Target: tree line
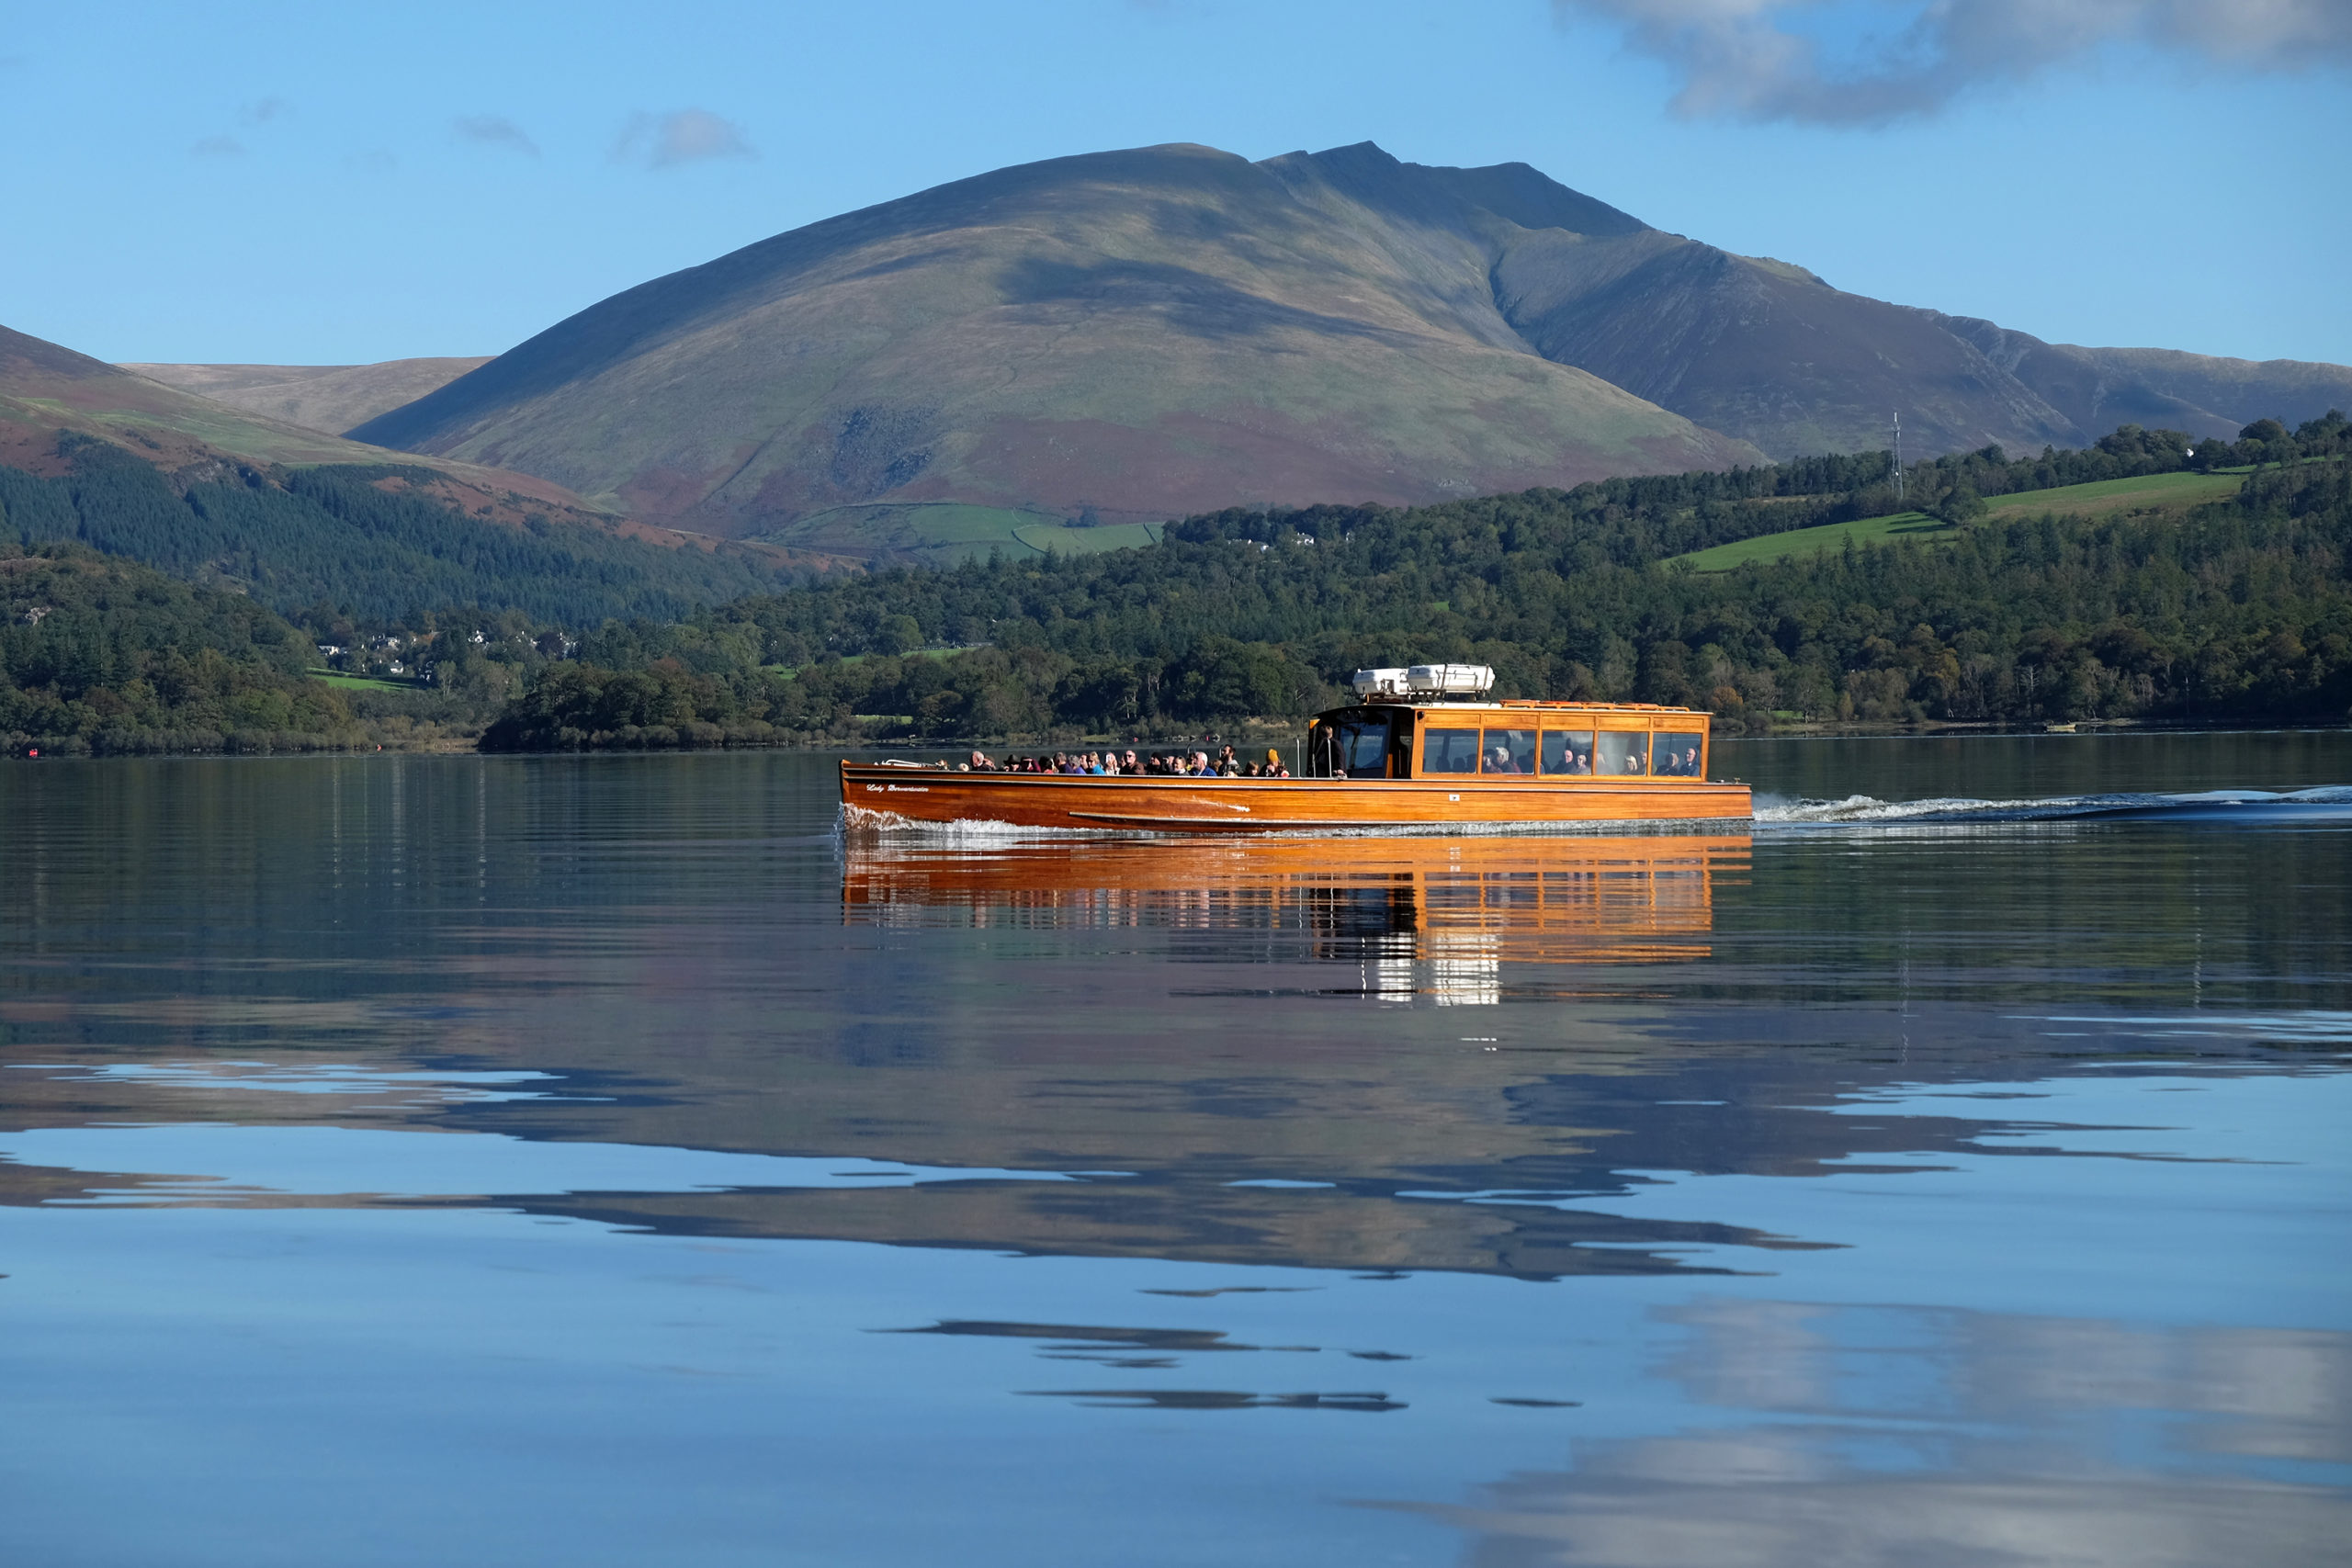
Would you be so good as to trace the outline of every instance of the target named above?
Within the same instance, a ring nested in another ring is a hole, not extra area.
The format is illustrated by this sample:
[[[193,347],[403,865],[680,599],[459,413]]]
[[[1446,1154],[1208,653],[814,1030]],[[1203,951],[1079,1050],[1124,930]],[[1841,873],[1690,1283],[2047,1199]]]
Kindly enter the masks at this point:
[[[1120,552],[842,574],[745,596],[632,577],[635,558],[531,555],[534,533],[430,515],[430,499],[378,487],[378,470],[302,470],[175,491],[141,463],[84,450],[62,480],[0,471],[0,744],[99,751],[396,743],[482,732],[485,746],[518,749],[1177,734],[1295,717],[1344,700],[1347,674],[1362,665],[1453,660],[1493,664],[1501,694],[1690,704],[1752,730],[1790,720],[2025,722],[2087,718],[2342,721],[2352,705],[2352,430],[2334,412],[2293,430],[2264,420],[2226,444],[2126,426],[2086,450],[2014,460],[1991,448],[1909,466],[1905,491],[1932,503],[2195,467],[2254,467],[2236,498],[2179,514],[1968,522],[1913,542],[1699,575],[1671,558],[1713,544],[1887,509],[1893,468],[1885,453],[1815,458],[1759,468],[1646,477],[1412,508],[1326,506],[1225,511],[1170,524],[1161,545]],[[321,642],[356,645],[391,631],[420,684],[340,691],[304,677]],[[266,519],[296,503],[318,514],[288,536],[285,560],[267,559]],[[548,596],[497,604],[483,586],[545,568]],[[154,549],[184,581],[84,547]],[[391,587],[405,548],[448,570]],[[250,502],[241,531],[203,531]],[[582,586],[605,572],[610,599]]]
[[[1922,541],[1695,574],[1669,556],[1879,505],[1868,457],[1817,460],[1860,487],[1841,496],[1783,498],[1777,470],[1670,476],[1405,509],[1333,506],[1225,512],[1170,525],[1159,547],[1097,555],[877,572],[736,602],[672,623],[614,623],[582,639],[577,663],[552,667],[492,726],[485,745],[521,748],[1173,732],[1207,724],[1293,717],[1340,700],[1347,673],[1363,665],[1460,659],[1495,666],[1498,694],[1690,704],[1757,731],[1779,719],[2028,722],[2106,717],[2342,721],[2352,707],[2351,429],[2336,412],[2289,433],[2268,421],[2225,445],[2126,426],[2088,450],[2011,461],[1993,448],[1917,465],[1905,475],[1914,494],[1996,494],[2243,459],[2261,463],[2233,500],[2172,515],[1975,522]]]
[[[304,675],[308,645],[300,631],[243,595],[185,584],[148,567],[54,541],[27,549],[0,535],[0,752],[63,754],[308,750],[370,744],[344,694]]]

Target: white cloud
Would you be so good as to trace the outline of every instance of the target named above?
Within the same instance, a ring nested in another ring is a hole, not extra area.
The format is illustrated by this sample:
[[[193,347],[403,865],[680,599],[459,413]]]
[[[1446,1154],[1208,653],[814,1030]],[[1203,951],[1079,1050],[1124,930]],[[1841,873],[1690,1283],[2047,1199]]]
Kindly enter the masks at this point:
[[[753,158],[758,155],[737,126],[717,115],[696,107],[658,115],[640,113],[634,115],[614,147],[615,161],[642,162],[647,167],[660,169],[713,158]]]
[[[1826,60],[1814,28],[1823,22],[1824,0],[1554,0],[1555,13],[1596,16],[1623,25],[1630,46],[1669,63],[1682,78],[1671,107],[1683,117],[1865,125],[1932,114],[1972,88],[2019,80],[2114,43],[2137,43],[2249,71],[2289,71],[2352,62],[2352,0],[1874,0],[1837,7],[1842,20],[1873,9],[1888,24],[1838,62]]]
[[[521,152],[535,157],[539,156],[539,150],[530,137],[510,119],[493,113],[461,117],[453,121],[453,129],[460,138],[481,145]]]

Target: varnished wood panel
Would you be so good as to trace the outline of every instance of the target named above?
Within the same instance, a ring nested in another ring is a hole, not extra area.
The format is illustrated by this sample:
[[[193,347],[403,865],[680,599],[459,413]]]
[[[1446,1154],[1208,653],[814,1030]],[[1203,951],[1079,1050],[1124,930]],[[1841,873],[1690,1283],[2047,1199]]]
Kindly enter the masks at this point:
[[[922,822],[986,821],[1029,827],[1231,833],[1315,828],[1400,828],[1479,824],[1539,825],[1620,822],[1746,821],[1753,817],[1748,786],[1676,778],[1544,778],[1510,775],[1465,775],[1414,780],[1201,778],[974,773],[842,762],[843,807]]]

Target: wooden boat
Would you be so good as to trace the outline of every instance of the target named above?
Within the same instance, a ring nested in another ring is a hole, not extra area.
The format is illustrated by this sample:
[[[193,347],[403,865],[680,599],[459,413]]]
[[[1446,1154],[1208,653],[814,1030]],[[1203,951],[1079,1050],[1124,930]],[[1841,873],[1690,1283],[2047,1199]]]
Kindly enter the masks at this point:
[[[1450,688],[1492,682],[1483,667],[1440,666],[1360,671],[1355,683],[1367,700],[1317,716],[1303,746],[1299,778],[1157,775],[1085,775],[978,771],[909,762],[841,763],[844,818],[853,828],[992,823],[1024,828],[1219,834],[1328,829],[1477,832],[1589,829],[1605,825],[1721,825],[1752,819],[1747,785],[1709,780],[1709,713],[1681,707],[1531,700],[1455,700]]]

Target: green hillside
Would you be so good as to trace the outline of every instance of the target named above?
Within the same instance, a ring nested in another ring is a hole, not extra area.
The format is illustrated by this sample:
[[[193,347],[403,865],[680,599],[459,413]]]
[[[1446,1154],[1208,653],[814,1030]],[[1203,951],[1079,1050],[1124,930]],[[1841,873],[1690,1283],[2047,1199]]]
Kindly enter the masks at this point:
[[[1904,540],[1930,543],[1951,538],[1958,531],[1940,520],[1913,510],[1886,515],[1789,530],[1742,540],[1670,558],[1703,572],[1724,571],[1751,561],[1770,561],[1842,550],[1849,540],[1858,547]]]
[[[1141,547],[1158,542],[1162,529],[1157,523],[1099,524],[1068,519],[1028,510],[949,503],[838,506],[759,535],[760,541],[797,550],[844,555],[861,554],[943,567],[995,551],[1014,558],[1039,557],[1053,551],[1081,553]]]
[[[695,607],[779,586],[790,574],[740,546],[715,550],[660,546],[599,525],[530,513],[513,525],[460,513],[438,499],[434,470],[393,466],[333,466],[244,471],[176,489],[151,465],[110,443],[67,434],[59,445],[71,471],[50,479],[0,464],[0,538],[24,547],[50,540],[72,540],[147,562],[176,576],[237,586],[288,615],[321,605],[364,619],[381,620],[459,606],[520,610],[537,622],[582,628],[616,615],[674,618]]]
[[[1494,666],[1499,694],[1691,704],[1756,731],[1783,717],[1887,725],[2129,718],[2344,722],[2352,701],[2352,466],[2335,458],[2352,451],[2352,423],[2336,415],[2206,457],[2278,452],[2281,465],[2234,477],[2235,494],[2178,512],[1996,517],[1887,547],[1774,557],[1735,573],[1666,570],[1667,558],[1761,536],[1798,502],[1871,518],[1884,460],[1838,459],[1729,474],[1695,473],[1402,509],[1232,510],[1170,524],[1159,547],[859,574],[718,608],[674,626],[607,626],[509,708],[485,743],[512,748],[1137,734],[1169,736],[1295,716],[1340,699],[1348,672],[1369,664],[1464,660]],[[2131,468],[2184,461],[2170,437],[2120,431],[2105,448],[2007,464],[1988,455],[1913,472],[1920,489]],[[989,646],[899,658],[893,651],[950,642]],[[1802,489],[1828,479],[1849,487],[1834,497]]]
[[[2233,495],[2243,483],[2244,474],[2181,472],[2083,483],[2018,494],[1986,498],[1989,516],[2038,515],[2046,511],[2078,515],[2093,515],[2115,511],[2177,510]]]
[[[2172,472],[2091,481],[1986,498],[1984,517],[2007,519],[2053,513],[2087,516],[2117,512],[2178,511],[2235,494],[2245,479],[2242,473]],[[1857,547],[1906,540],[1920,543],[1949,542],[1959,532],[1951,524],[1920,512],[1907,512],[1784,531],[1729,543],[1673,558],[1701,572],[1726,571],[1748,562],[1776,560],[1843,549],[1849,539]]]

